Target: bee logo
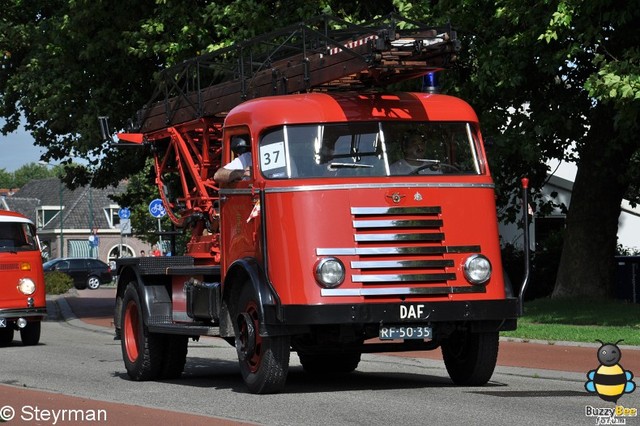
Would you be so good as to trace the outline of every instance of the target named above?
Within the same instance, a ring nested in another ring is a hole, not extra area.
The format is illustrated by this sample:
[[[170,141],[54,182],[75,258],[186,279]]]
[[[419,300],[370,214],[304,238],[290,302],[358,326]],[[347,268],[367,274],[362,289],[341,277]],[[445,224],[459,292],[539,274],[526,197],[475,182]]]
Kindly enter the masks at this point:
[[[585,384],[585,389],[591,393],[595,393],[603,400],[616,403],[620,396],[626,393],[630,393],[634,391],[636,386],[632,379],[634,374],[629,371],[625,371],[619,363],[621,358],[621,351],[617,345],[623,340],[620,340],[614,344],[610,343],[606,343],[597,340],[602,345],[598,350],[598,359],[601,365],[596,370],[592,370],[587,373],[588,380]]]

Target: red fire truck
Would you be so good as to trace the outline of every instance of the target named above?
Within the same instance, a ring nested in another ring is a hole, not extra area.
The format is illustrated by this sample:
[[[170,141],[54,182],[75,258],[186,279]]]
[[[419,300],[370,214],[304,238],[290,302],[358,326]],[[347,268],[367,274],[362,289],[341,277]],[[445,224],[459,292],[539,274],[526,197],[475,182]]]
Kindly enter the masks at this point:
[[[41,332],[41,321],[46,317],[46,293],[40,246],[37,238],[34,224],[24,216],[10,211],[0,211],[0,346],[7,346],[12,343],[15,330],[19,330],[23,345],[35,345],[39,343]]]
[[[466,101],[433,92],[429,76],[454,61],[460,46],[451,28],[434,28],[395,17],[366,26],[357,26],[325,16],[191,60],[165,71],[155,99],[139,112],[131,131],[118,135],[121,143],[149,145],[155,156],[156,184],[172,222],[191,237],[184,256],[119,259],[115,324],[128,374],[134,381],[178,377],[184,369],[189,338],[217,335],[236,347],[242,376],[251,393],[269,393],[283,390],[292,351],[296,352],[305,371],[312,373],[347,373],[356,369],[363,353],[442,349],[448,373],[457,385],[482,385],[490,379],[496,363],[500,330],[514,330],[521,303],[506,284],[501,263],[494,190],[477,117]],[[250,156],[248,177],[229,183],[215,183],[213,172],[239,155]],[[407,80],[421,81],[425,91],[389,92],[386,86]]]

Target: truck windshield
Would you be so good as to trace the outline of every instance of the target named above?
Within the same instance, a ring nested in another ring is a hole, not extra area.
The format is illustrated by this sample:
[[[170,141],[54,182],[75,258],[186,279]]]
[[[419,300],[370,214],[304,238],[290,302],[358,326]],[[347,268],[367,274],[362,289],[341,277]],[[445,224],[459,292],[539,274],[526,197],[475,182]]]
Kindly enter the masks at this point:
[[[341,123],[317,125],[288,125],[268,131],[260,139],[260,167],[264,176],[271,179],[333,177],[372,177],[418,175],[465,174],[481,174],[481,167],[474,130],[469,123],[451,122],[410,122],[367,122],[363,123]]]
[[[0,222],[0,252],[8,252],[29,251],[38,250],[37,239],[36,241],[34,229],[28,223],[4,222]]]

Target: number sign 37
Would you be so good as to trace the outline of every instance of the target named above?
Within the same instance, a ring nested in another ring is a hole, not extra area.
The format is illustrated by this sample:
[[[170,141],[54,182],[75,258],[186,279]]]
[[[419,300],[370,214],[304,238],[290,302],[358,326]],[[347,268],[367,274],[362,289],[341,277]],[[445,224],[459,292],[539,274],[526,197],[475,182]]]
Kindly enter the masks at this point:
[[[261,146],[260,153],[261,169],[264,171],[285,167],[286,163],[284,142],[278,142],[267,145]]]

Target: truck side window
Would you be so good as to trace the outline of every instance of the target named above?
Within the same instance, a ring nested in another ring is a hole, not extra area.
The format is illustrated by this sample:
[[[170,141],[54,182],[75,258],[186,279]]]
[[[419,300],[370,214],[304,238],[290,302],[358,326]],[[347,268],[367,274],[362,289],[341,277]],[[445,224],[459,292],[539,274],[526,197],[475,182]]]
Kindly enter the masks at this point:
[[[283,129],[277,131],[271,132],[265,135],[261,140],[259,153],[260,163],[260,168],[263,174],[268,178],[275,179],[288,177],[287,166],[287,155]]]

